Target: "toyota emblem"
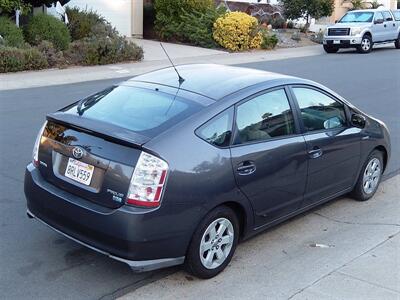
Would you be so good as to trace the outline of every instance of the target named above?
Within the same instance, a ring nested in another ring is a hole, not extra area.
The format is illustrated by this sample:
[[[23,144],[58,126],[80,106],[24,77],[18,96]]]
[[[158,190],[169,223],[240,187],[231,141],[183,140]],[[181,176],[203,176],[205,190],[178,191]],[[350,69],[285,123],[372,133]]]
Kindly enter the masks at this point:
[[[72,151],[72,155],[75,157],[73,158],[80,159],[82,158],[84,154],[84,150],[82,148],[78,147],[74,147]]]

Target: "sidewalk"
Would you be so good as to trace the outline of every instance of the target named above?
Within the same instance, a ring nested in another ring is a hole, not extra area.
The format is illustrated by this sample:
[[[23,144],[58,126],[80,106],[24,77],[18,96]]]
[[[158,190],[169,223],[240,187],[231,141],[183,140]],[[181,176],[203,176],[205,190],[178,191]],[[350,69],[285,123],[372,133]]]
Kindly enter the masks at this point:
[[[84,67],[74,67],[62,70],[55,69],[14,73],[0,74],[0,90],[6,90],[28,88],[53,85],[58,85],[88,81],[117,78],[122,78],[136,75],[164,67],[171,66],[163,52],[158,42],[147,40],[134,40],[139,44],[143,46],[145,54],[144,60],[139,62],[100,66]],[[323,48],[319,45],[306,47],[285,49],[279,49],[271,51],[256,51],[240,53],[231,53],[222,51],[169,43],[162,43],[175,64],[202,63],[214,63],[227,65],[292,58],[317,55],[323,54]]]
[[[121,298],[125,300],[136,299],[280,299],[317,299],[321,300],[336,299],[371,299],[400,300],[400,207],[399,203],[400,175],[384,182],[373,199],[367,202],[359,202],[345,198],[326,204],[315,210],[288,221],[239,245],[231,263],[223,273],[210,280],[198,280],[181,271],[142,287]],[[324,247],[314,247],[321,243]]]

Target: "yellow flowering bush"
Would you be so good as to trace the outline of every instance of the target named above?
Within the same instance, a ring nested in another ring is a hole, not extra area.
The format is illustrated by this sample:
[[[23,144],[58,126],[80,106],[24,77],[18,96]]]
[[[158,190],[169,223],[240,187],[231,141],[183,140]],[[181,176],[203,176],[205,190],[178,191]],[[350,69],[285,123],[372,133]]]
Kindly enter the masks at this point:
[[[262,40],[262,35],[259,31],[258,26],[258,20],[254,17],[242,12],[229,12],[217,19],[214,24],[213,29],[213,36],[216,42],[220,44],[223,47],[232,51],[242,51],[256,48],[260,48]]]

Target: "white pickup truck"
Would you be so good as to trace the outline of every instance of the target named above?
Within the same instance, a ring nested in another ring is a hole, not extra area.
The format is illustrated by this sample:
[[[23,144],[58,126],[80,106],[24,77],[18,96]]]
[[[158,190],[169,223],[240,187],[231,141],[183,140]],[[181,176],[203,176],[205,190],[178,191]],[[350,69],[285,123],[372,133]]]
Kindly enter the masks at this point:
[[[350,11],[343,16],[334,26],[327,27],[324,33],[323,45],[324,49],[327,53],[335,53],[341,48],[356,48],[361,53],[370,53],[374,44],[381,43],[390,43],[394,42],[397,49],[400,49],[400,10],[393,11],[382,9],[366,9],[364,10],[358,10]]]

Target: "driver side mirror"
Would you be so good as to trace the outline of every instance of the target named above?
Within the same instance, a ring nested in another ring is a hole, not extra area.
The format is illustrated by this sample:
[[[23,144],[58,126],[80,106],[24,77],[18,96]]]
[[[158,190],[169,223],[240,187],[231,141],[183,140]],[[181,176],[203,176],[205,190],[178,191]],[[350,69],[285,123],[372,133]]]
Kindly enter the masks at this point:
[[[351,117],[351,124],[355,127],[360,128],[364,128],[366,124],[366,119],[363,115],[359,114],[353,114]]]
[[[338,20],[335,20],[335,24],[339,23],[338,22]]]
[[[384,20],[382,19],[376,19],[374,22],[374,24],[383,24],[384,22]]]

